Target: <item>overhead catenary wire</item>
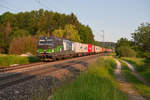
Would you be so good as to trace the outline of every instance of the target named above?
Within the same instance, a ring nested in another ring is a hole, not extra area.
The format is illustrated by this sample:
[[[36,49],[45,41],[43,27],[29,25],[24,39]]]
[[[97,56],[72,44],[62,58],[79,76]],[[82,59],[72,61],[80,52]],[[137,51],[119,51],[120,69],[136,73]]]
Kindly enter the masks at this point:
[[[43,2],[44,2],[48,5],[49,4],[49,0],[43,0]],[[57,9],[57,7],[53,5],[52,4],[51,2],[51,7],[55,9],[56,11]],[[51,8],[50,7],[50,9],[51,9]]]
[[[0,7],[7,9],[12,11],[17,12],[17,10],[10,8],[1,4],[0,3]]]
[[[42,1],[36,0],[34,1],[36,2],[40,5],[48,9],[51,9],[43,3],[40,2]]]
[[[8,6],[14,9],[15,9],[16,12],[18,9],[14,7],[15,6],[9,3],[5,0],[4,1]],[[12,6],[10,6],[10,5],[11,5]]]

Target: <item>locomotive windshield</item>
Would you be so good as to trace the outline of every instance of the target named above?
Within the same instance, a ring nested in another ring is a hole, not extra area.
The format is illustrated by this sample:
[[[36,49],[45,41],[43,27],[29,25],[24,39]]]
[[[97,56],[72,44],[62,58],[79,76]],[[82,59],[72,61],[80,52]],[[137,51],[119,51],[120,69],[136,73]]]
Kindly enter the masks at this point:
[[[39,40],[39,45],[52,45],[53,44],[53,40],[49,39],[47,40]]]

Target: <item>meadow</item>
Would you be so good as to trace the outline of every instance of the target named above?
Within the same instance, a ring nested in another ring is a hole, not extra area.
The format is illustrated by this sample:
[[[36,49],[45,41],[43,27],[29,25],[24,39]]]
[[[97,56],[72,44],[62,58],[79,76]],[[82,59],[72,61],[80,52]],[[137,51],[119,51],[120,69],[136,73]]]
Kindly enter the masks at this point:
[[[30,57],[25,56],[13,55],[8,55],[0,54],[0,67],[4,67],[9,66],[15,64],[26,64],[41,61],[35,56],[28,56]]]

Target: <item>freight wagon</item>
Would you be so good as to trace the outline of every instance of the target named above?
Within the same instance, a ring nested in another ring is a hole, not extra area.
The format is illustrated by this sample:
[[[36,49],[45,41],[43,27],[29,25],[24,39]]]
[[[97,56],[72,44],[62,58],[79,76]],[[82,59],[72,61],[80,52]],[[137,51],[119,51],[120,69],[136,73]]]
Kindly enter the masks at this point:
[[[106,54],[107,53],[109,53],[113,52],[112,49],[105,49]]]

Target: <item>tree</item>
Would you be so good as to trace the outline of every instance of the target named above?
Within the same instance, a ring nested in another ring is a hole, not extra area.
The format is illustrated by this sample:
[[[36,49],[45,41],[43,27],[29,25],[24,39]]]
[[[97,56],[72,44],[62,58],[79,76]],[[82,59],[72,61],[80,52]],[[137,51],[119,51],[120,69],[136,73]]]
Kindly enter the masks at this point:
[[[11,34],[11,27],[9,22],[7,22],[5,26],[1,25],[0,26],[0,48],[2,52],[3,53],[7,53],[8,52],[9,42],[10,42],[10,38],[9,38]]]
[[[129,47],[131,43],[127,38],[119,38],[121,39],[117,41],[116,47],[125,46]]]
[[[135,57],[136,56],[136,52],[134,50],[127,46],[119,46],[121,47],[117,48],[117,53],[119,57]]]
[[[9,54],[21,54],[29,52],[33,54],[36,54],[37,46],[37,39],[35,37],[29,36],[25,36],[27,37],[15,37],[10,44],[9,50]]]
[[[115,51],[116,51],[117,56],[122,57],[135,57],[136,56],[136,52],[130,47],[132,47],[131,42],[130,40],[129,42],[129,40],[125,38],[121,38],[121,39],[117,41],[116,47]]]
[[[144,25],[144,23],[140,25],[137,30],[133,33],[132,32],[132,37],[134,40],[135,46],[138,51],[143,52],[141,53],[140,54],[148,59],[150,59],[150,23],[145,23]]]
[[[0,53],[5,53],[5,49],[4,48],[6,44],[5,43],[4,38],[5,36],[4,31],[4,27],[1,23],[0,25]]]
[[[77,19],[77,18],[74,13],[72,13],[69,15],[70,19],[70,24],[72,24],[76,26],[77,28],[79,24],[79,23]]]
[[[38,31],[35,36],[37,38],[41,37],[42,36],[51,36],[45,32]]]
[[[45,11],[42,9],[40,9],[39,12],[39,20],[37,24],[38,28],[38,31],[47,33],[48,34],[49,34],[53,31],[54,27],[55,24],[57,24],[53,22],[53,18],[54,14],[51,12]]]
[[[65,31],[60,28],[59,29],[55,29],[52,33],[52,35],[56,37],[63,38],[64,36]]]
[[[11,36],[12,38],[16,37],[20,37],[29,36],[30,35],[28,31],[23,29],[17,29],[19,28],[15,29],[12,35]]]
[[[88,27],[90,26],[79,25],[79,33],[81,40],[82,43],[91,43],[91,44],[95,43],[94,40],[94,35],[92,34],[92,30]]]
[[[74,41],[80,42],[80,36],[78,35],[78,31],[76,30],[74,25],[70,24],[68,24],[67,26],[66,24],[64,31],[65,31],[64,34],[64,38]]]
[[[72,13],[68,15],[41,9],[39,10],[34,10],[30,12],[21,12],[13,14],[14,13],[7,12],[1,15],[0,16],[0,52],[7,53],[10,46],[10,40],[11,42],[14,38],[21,37],[19,38],[24,37],[30,36],[29,35],[37,38],[41,36],[48,36],[53,35],[57,37],[61,37],[74,41],[85,43],[89,43],[94,44],[94,36],[90,27],[85,25],[82,25],[78,20],[74,13]]]

